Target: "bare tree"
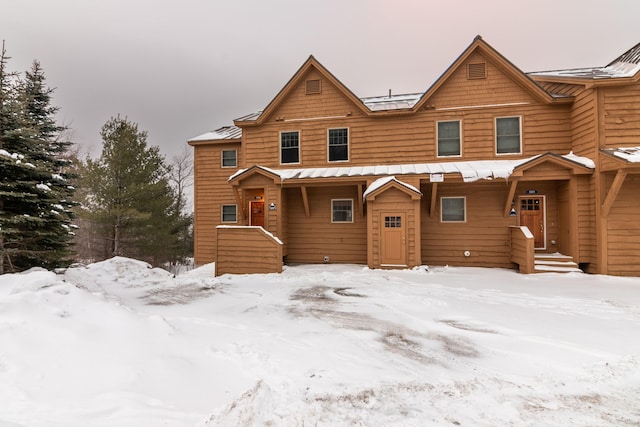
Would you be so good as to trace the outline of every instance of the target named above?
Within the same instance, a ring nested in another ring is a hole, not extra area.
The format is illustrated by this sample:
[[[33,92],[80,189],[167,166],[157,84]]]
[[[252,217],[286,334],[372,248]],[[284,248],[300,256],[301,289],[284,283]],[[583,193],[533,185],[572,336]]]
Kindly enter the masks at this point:
[[[169,178],[176,191],[178,199],[176,204],[181,211],[186,211],[191,212],[190,205],[187,206],[188,199],[185,192],[193,185],[193,150],[189,147],[185,147],[181,153],[173,156],[171,160]]]

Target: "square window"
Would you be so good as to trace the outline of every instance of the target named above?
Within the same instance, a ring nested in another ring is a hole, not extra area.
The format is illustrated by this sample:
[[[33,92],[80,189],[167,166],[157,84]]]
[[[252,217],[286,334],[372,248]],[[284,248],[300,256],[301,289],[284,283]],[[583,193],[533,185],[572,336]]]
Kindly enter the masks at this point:
[[[348,128],[340,128],[338,129],[328,129],[328,158],[330,162],[341,161],[348,161]]]
[[[353,222],[352,209],[353,204],[353,200],[349,199],[336,199],[331,201],[332,209],[332,222]]]
[[[222,205],[222,222],[225,223],[236,223],[237,221],[237,206],[235,205]]]
[[[460,121],[442,121],[437,123],[437,157],[454,156],[461,156],[461,130]]]
[[[441,222],[466,222],[466,197],[441,197]]]
[[[520,117],[505,117],[503,118],[496,118],[496,154],[521,154],[521,122]]]
[[[237,150],[222,150],[221,155],[222,168],[223,167],[237,167]]]
[[[288,132],[281,132],[280,136],[281,152],[281,164],[292,163],[300,163],[299,142],[299,131],[290,131]]]

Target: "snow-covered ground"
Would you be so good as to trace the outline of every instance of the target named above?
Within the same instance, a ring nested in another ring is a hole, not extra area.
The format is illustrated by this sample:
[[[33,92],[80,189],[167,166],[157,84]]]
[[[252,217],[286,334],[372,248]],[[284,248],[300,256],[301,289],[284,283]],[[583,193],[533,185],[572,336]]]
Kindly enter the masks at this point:
[[[289,267],[280,275],[226,275],[214,279],[212,264],[175,277],[136,260],[117,258],[58,274],[42,271],[0,276],[0,427],[11,426],[423,426],[436,425],[453,426],[640,426],[640,279],[557,273],[523,275],[508,270],[469,268],[424,268],[402,271],[378,271],[352,265],[312,265]]]

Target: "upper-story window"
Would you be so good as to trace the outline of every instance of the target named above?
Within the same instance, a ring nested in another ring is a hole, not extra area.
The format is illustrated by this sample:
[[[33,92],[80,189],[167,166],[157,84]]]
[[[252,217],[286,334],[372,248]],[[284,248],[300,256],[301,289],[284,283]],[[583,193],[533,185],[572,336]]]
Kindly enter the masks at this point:
[[[461,124],[459,120],[453,121],[441,121],[437,122],[437,157],[456,156],[461,156]]]
[[[519,154],[522,152],[521,141],[521,117],[501,117],[495,119],[496,139],[496,154]]]
[[[347,128],[328,129],[328,160],[331,162],[344,161],[348,161],[349,149],[349,133]]]
[[[281,157],[281,164],[292,163],[300,163],[300,150],[299,131],[288,131],[280,133]]]
[[[237,167],[237,150],[222,150],[221,153],[221,165],[224,169],[225,168]]]

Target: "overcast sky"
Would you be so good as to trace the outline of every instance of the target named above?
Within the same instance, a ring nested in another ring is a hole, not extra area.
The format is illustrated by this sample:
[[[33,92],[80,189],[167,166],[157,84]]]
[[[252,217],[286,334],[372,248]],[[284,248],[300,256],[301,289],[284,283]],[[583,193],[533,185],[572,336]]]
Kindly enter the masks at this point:
[[[11,70],[24,72],[35,58],[42,64],[49,86],[55,88],[53,104],[60,107],[59,120],[74,129],[73,138],[85,153],[99,154],[101,147],[99,129],[110,117],[121,114],[149,133],[148,141],[169,158],[183,151],[188,139],[232,122],[235,118],[264,108],[308,57],[313,55],[359,97],[371,96],[425,91],[478,35],[524,71],[603,66],[640,41],[640,0],[538,0],[533,2],[514,0],[239,0],[0,0],[0,39],[5,40]]]

